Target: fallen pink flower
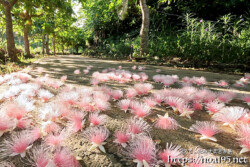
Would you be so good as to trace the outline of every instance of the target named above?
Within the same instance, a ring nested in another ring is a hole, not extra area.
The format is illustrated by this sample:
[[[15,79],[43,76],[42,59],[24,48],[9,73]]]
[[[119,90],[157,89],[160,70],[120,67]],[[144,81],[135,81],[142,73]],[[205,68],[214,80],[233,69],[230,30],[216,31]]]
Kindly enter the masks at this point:
[[[139,118],[143,118],[147,116],[151,113],[151,108],[148,106],[142,103],[132,103],[131,109],[131,113],[135,115],[135,116]]]
[[[114,142],[119,144],[123,146],[121,147],[126,147],[128,142],[129,142],[130,138],[130,134],[129,136],[127,133],[120,131],[116,131],[114,137],[115,135],[115,139]]]
[[[220,132],[220,130],[218,126],[215,122],[203,121],[196,121],[196,123],[192,125],[189,129],[191,131],[192,131],[196,133],[200,133],[202,136],[201,135],[200,140],[204,140],[206,139],[211,140],[215,142],[217,142],[217,139],[214,137],[213,136],[218,133]]]
[[[65,82],[67,79],[67,75],[63,75],[65,76],[62,76],[60,80],[63,82]]]
[[[212,119],[216,121],[222,122],[224,123],[223,126],[229,126],[234,129],[234,126],[238,120],[244,116],[248,111],[248,110],[241,107],[224,107],[223,109],[212,116]]]
[[[215,101],[213,101],[206,104],[207,113],[208,112],[210,114],[214,114],[218,112],[223,108],[226,106],[224,105],[226,104]]]
[[[125,131],[129,134],[134,135],[142,133],[147,133],[149,132],[151,128],[149,124],[145,121],[141,119],[132,118],[128,120],[127,121],[127,131]]]
[[[79,69],[78,69],[74,71],[74,74],[78,74],[77,75],[81,73]]]
[[[0,113],[0,137],[5,133],[9,131],[12,131],[16,126],[16,124],[14,120],[9,118],[6,114],[2,113],[1,115]]]
[[[140,167],[145,167],[154,166],[156,163],[156,148],[155,144],[151,138],[147,136],[141,135],[140,135],[135,138],[130,143],[126,148],[126,150],[125,154],[132,159],[133,159],[133,162],[137,163],[137,166]]]
[[[81,166],[74,156],[72,154],[69,149],[65,148],[59,148],[61,149],[57,149],[54,155],[53,161],[54,162],[50,164],[51,166],[52,167],[56,166],[57,167],[81,167]]]
[[[167,112],[164,116],[158,115],[157,114],[158,118],[155,123],[154,126],[157,128],[167,130],[175,130],[177,129],[179,125],[176,120],[170,117],[169,116]]]
[[[118,106],[119,106],[121,110],[125,111],[125,113],[128,111],[130,106],[131,100],[128,99],[125,99],[121,100],[119,103],[118,101]]]
[[[176,165],[179,163],[177,162],[172,160],[176,159],[180,159],[184,157],[183,153],[182,152],[181,146],[177,145],[173,145],[172,143],[167,143],[166,145],[166,149],[164,149],[161,153],[160,151],[159,156],[162,162],[164,163],[165,167],[170,167],[172,165]]]
[[[102,125],[106,122],[107,118],[107,116],[103,114],[99,115],[98,113],[94,113],[90,114],[89,118],[90,126],[97,126]]]
[[[23,158],[25,157],[26,153],[26,151],[30,149],[32,146],[33,141],[30,137],[28,133],[24,132],[22,134],[22,132],[20,133],[13,134],[8,138],[7,138],[1,143],[0,157],[6,157],[4,158],[11,157],[19,155]]]
[[[115,101],[123,97],[123,92],[120,90],[112,90],[111,93],[111,95]]]
[[[90,147],[89,151],[91,151],[97,148],[98,147],[102,152],[106,153],[105,149],[103,145],[107,144],[105,143],[107,142],[104,142],[108,137],[110,133],[108,129],[104,127],[98,126],[100,127],[90,127],[83,132],[84,139],[85,137],[90,143],[91,141],[92,146]]]

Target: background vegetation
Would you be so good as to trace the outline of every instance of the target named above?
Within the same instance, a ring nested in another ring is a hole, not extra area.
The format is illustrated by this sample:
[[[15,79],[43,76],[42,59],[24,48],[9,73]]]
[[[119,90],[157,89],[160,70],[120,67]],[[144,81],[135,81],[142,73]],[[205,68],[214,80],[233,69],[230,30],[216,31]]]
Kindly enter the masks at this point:
[[[38,54],[56,54],[82,53],[89,56],[96,56],[104,58],[127,59],[132,52],[134,57],[143,57],[140,53],[140,34],[142,15],[139,0],[81,0],[77,1],[69,0],[57,0],[53,1],[45,0],[18,0],[12,10],[13,25],[16,48],[19,56],[29,57]],[[144,60],[151,62],[173,62],[176,60],[181,64],[197,67],[224,64],[234,65],[233,67],[239,66],[246,70],[250,63],[250,19],[249,14],[250,10],[250,2],[246,0],[172,0],[147,0],[147,5],[150,12],[150,21],[148,54],[143,55]],[[5,9],[3,5],[0,5],[0,58],[2,63],[8,62],[6,40],[6,31],[5,27],[6,19],[4,13]],[[24,46],[25,42],[25,28],[28,28],[28,41],[30,45],[30,54]],[[130,50],[133,45],[133,52]]]

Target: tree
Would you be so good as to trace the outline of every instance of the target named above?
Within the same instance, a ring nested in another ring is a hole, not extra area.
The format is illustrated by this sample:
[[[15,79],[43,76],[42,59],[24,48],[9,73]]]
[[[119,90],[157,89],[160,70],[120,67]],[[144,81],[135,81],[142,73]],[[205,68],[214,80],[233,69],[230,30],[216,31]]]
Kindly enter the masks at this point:
[[[2,4],[4,8],[6,23],[6,30],[7,48],[8,55],[10,59],[10,60],[15,62],[18,61],[18,58],[16,54],[16,50],[14,38],[13,29],[12,16],[11,12],[13,8],[13,7],[17,2],[19,0],[11,0],[13,1],[5,0],[0,0],[0,4]]]
[[[141,42],[140,55],[142,56],[147,55],[149,51],[148,47],[149,39],[149,28],[150,22],[149,9],[146,3],[146,0],[140,0],[140,5],[142,13],[142,24],[140,34]]]

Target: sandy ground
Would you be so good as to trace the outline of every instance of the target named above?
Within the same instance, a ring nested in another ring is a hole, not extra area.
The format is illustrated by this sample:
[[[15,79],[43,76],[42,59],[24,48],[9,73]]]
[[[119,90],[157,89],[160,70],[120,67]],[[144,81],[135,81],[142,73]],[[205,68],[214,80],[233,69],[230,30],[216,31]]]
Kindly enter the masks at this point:
[[[219,142],[203,141],[198,140],[200,136],[186,130],[197,120],[203,121],[207,120],[211,120],[209,115],[203,111],[197,112],[193,115],[191,120],[186,118],[180,117],[169,109],[167,109],[163,106],[161,107],[157,107],[153,109],[154,112],[145,120],[152,125],[152,120],[157,119],[157,114],[164,115],[167,111],[170,116],[177,120],[177,121],[181,126],[178,130],[172,131],[168,131],[152,128],[151,135],[153,139],[159,141],[159,147],[164,148],[167,141],[168,142],[173,142],[174,144],[178,144],[187,149],[193,149],[198,146],[204,149],[219,149],[226,150],[231,149],[233,154],[213,154],[217,157],[221,156],[242,157],[248,157],[248,163],[250,159],[250,153],[241,155],[238,154],[241,149],[236,140],[236,135],[230,128],[226,127],[223,128],[223,133],[220,133],[215,136]],[[117,68],[120,64],[126,70],[133,71],[131,67],[138,64],[122,61],[112,61],[88,58],[86,58],[79,56],[68,55],[64,56],[60,56],[44,58],[36,62],[32,65],[34,69],[29,73],[34,77],[39,76],[38,67],[42,67],[46,73],[52,78],[57,79],[66,74],[68,77],[66,84],[71,84],[76,87],[87,86],[91,86],[90,84],[91,74],[95,71],[100,71],[107,68]],[[80,162],[82,166],[91,167],[133,167],[137,165],[130,160],[129,160],[121,154],[121,148],[113,143],[114,138],[112,133],[123,126],[125,120],[131,117],[131,114],[126,114],[118,108],[117,103],[112,103],[112,108],[104,113],[108,115],[108,120],[105,126],[110,130],[111,134],[105,146],[107,154],[103,154],[98,150],[89,153],[88,149],[89,145],[81,139],[80,135],[73,136],[67,141],[74,153],[81,158]],[[155,90],[163,88],[160,84],[155,84],[152,79],[152,75],[161,74],[169,75],[176,74],[181,78],[185,76],[193,77],[194,76],[198,77],[202,76],[206,77],[208,83],[205,87],[215,90],[227,91],[229,89],[219,88],[212,85],[212,82],[220,80],[224,80],[232,84],[237,80],[239,80],[242,76],[222,74],[202,71],[188,70],[158,66],[145,65],[146,69],[143,71],[150,76],[148,82],[154,84]],[[94,66],[88,75],[81,74],[77,76],[73,73],[75,69],[83,70],[90,65]],[[134,83],[126,84],[117,84],[113,82],[104,84],[114,88],[124,89],[123,90]],[[236,93],[250,94],[250,88],[249,86],[245,88],[234,88]],[[216,166],[249,166],[249,163],[244,165],[236,164],[219,164]],[[244,107],[248,106],[237,101],[233,101],[230,105],[240,105]],[[161,69],[161,73],[156,73],[156,69]]]

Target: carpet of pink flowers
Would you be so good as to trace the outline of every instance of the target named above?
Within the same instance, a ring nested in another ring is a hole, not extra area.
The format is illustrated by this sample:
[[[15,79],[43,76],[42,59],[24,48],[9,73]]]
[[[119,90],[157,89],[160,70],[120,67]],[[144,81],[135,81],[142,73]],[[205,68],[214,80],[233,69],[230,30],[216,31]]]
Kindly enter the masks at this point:
[[[100,71],[92,71],[92,67],[83,70],[77,69],[73,72],[75,77],[81,74],[86,75],[92,75],[91,86],[74,87],[67,84],[67,75],[61,76],[60,80],[52,79],[46,73],[44,76],[42,68],[37,70],[41,73],[40,77],[34,78],[27,73],[21,72],[13,73],[0,76],[0,85],[7,88],[0,93],[0,166],[13,167],[31,166],[40,167],[70,167],[89,166],[82,164],[82,158],[90,153],[108,155],[113,154],[116,158],[123,157],[130,163],[118,163],[112,166],[133,166],[142,167],[181,166],[181,163],[169,161],[169,159],[195,156],[183,151],[185,147],[172,142],[163,143],[150,133],[155,129],[161,129],[167,139],[168,133],[181,129],[192,133],[193,137],[197,136],[201,142],[222,142],[216,135],[225,133],[222,127],[228,127],[232,132],[237,134],[234,144],[239,145],[238,153],[242,155],[249,155],[250,147],[250,117],[249,112],[250,94],[237,94],[233,88],[249,86],[250,74],[246,74],[233,85],[223,80],[214,83],[216,87],[221,87],[226,91],[213,91],[205,87],[207,82],[205,77],[186,77],[180,78],[176,75],[159,75],[160,70],[156,70],[154,75],[151,79],[144,71],[144,66],[135,66],[129,71],[120,66],[116,69],[111,68]],[[121,118],[122,125],[109,129],[107,125],[110,119],[108,114],[127,115]],[[196,118],[194,123],[188,127],[183,127],[178,120],[183,119],[191,121],[196,113],[207,115],[209,120],[203,121]],[[79,152],[74,151],[74,146],[70,145],[68,141],[77,136],[79,142],[87,143],[87,149]],[[114,89],[104,84],[110,82],[121,84],[129,83],[131,85],[123,89]],[[184,165],[192,167],[215,166],[201,163],[196,164],[191,162]],[[164,114],[151,118],[157,108],[163,109]],[[162,89],[155,90],[152,83],[161,85]],[[230,103],[236,100],[240,105],[234,105]],[[109,149],[111,144],[115,149]],[[206,156],[214,156],[212,153]]]

